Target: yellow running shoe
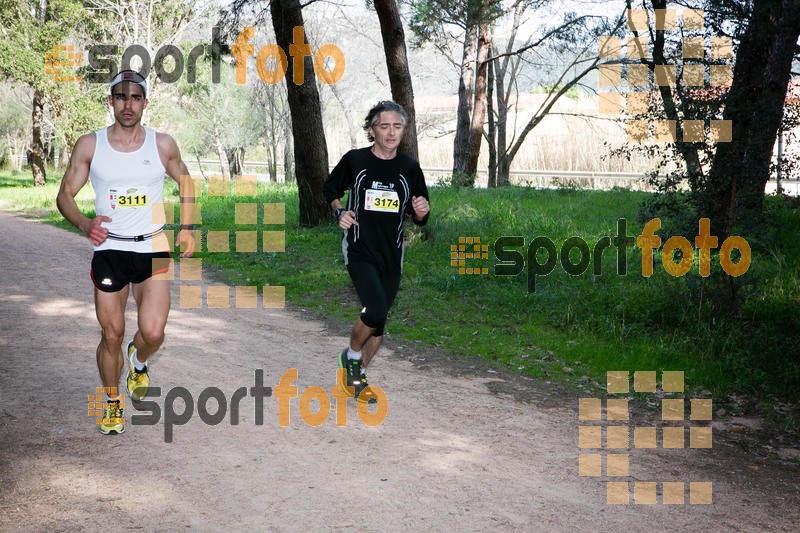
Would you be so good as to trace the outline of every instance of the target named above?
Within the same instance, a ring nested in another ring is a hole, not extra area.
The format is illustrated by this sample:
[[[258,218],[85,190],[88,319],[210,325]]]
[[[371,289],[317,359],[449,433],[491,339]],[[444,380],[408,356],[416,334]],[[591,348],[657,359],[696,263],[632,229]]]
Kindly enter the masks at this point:
[[[124,410],[121,406],[120,400],[116,400],[112,401],[106,401],[103,410],[103,417],[100,426],[100,432],[105,435],[111,435],[120,434],[125,431],[125,427]]]
[[[132,339],[127,346],[129,369],[126,379],[127,389],[132,400],[137,401],[143,400],[147,392],[150,382],[147,365],[142,371],[136,370],[133,363],[133,359],[136,349]]]

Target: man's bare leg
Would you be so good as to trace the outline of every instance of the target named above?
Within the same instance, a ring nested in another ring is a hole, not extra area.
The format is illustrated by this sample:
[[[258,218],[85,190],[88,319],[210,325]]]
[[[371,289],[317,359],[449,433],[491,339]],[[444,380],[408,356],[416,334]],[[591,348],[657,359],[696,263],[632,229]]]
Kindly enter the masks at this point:
[[[382,336],[372,336],[376,328],[371,328],[365,325],[359,317],[356,321],[351,332],[350,343],[350,348],[357,352],[362,352],[362,367],[366,368],[381,345],[382,341]]]
[[[365,368],[367,367],[377,351],[381,345],[382,341],[382,335],[380,336],[376,336],[370,337],[364,345],[362,349],[362,367]]]
[[[118,387],[124,362],[122,354],[122,345],[125,329],[125,323],[124,312],[127,301],[129,290],[127,286],[118,292],[109,293],[94,289],[96,314],[99,323],[102,329],[100,342],[96,352],[98,368],[104,387]]]
[[[150,356],[158,350],[164,340],[164,332],[170,308],[170,284],[169,280],[150,278],[141,283],[133,285],[133,293],[138,309],[138,330],[134,336],[134,346],[138,352],[136,358],[144,364]]]
[[[357,352],[361,352],[371,337],[373,332],[375,331],[375,328],[371,328],[365,325],[359,317],[354,324],[352,330],[350,340],[350,348]]]

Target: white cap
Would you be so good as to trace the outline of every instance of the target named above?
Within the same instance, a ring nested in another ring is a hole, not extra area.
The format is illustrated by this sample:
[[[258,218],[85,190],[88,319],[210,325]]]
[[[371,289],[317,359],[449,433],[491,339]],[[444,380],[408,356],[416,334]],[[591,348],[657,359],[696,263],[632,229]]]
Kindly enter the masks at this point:
[[[112,91],[114,87],[120,83],[128,81],[135,83],[141,87],[145,98],[147,95],[147,84],[145,78],[135,71],[131,70],[125,70],[118,73],[113,79],[110,84],[110,88]]]

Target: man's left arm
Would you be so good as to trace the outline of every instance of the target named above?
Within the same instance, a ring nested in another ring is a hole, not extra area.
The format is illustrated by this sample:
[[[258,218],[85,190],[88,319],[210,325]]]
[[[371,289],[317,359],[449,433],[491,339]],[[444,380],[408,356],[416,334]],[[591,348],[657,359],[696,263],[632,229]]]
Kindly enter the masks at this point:
[[[416,225],[421,226],[427,223],[430,210],[429,197],[427,188],[422,170],[418,166],[416,174],[416,178],[412,194],[412,204],[411,206],[413,210],[412,219]]]
[[[167,174],[179,184],[180,207],[180,219],[181,227],[176,240],[176,245],[186,244],[186,248],[180,257],[191,257],[195,249],[194,227],[192,223],[194,210],[195,197],[195,188],[187,167],[182,159],[176,142],[170,135],[159,133],[157,137],[158,150]]]

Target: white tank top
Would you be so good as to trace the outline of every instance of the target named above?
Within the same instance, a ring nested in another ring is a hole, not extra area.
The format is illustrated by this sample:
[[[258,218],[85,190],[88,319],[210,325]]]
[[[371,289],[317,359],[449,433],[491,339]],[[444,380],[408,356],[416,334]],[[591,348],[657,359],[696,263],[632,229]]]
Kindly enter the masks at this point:
[[[152,252],[169,251],[169,243],[161,230],[165,220],[163,204],[163,193],[165,170],[158,153],[155,131],[145,127],[146,139],[140,148],[132,152],[120,152],[113,149],[108,141],[106,128],[95,131],[96,145],[89,172],[89,178],[96,194],[95,203],[95,214],[110,217],[112,222],[103,222],[102,226],[109,230],[109,236],[103,243],[93,248],[97,251],[109,249],[139,252]],[[142,240],[134,241],[132,237],[138,237]]]

